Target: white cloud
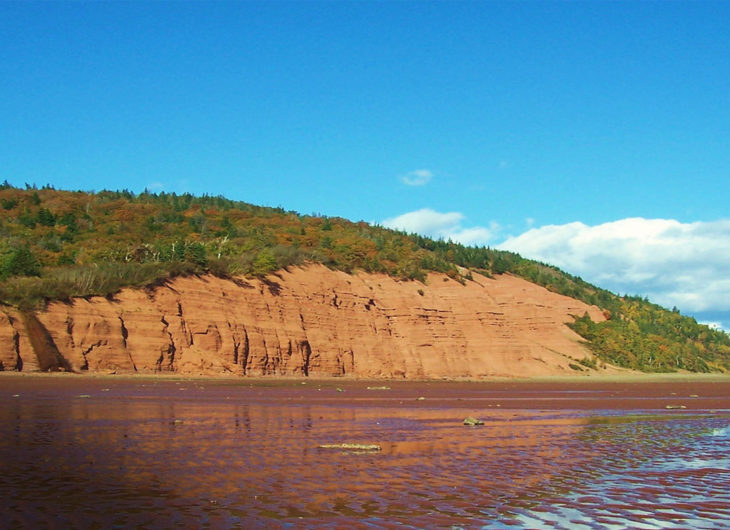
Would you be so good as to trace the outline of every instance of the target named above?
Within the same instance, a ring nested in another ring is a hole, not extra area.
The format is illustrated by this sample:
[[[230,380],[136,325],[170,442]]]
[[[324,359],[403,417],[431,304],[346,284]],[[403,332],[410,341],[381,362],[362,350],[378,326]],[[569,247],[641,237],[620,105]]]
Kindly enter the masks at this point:
[[[410,233],[415,233],[438,239],[450,240],[467,245],[485,245],[492,238],[499,229],[499,225],[492,223],[489,228],[479,226],[469,227],[463,227],[462,223],[465,218],[463,214],[458,212],[441,213],[428,208],[406,213],[396,217],[383,220],[383,226],[404,231]]]
[[[386,219],[382,224],[387,227],[399,229],[408,232],[429,235],[450,230],[460,225],[461,221],[464,217],[460,212],[440,213],[428,208],[423,209],[403,214],[394,218]]]
[[[446,237],[443,239],[450,239],[453,241],[469,246],[481,246],[486,245],[489,240],[493,237],[494,228],[488,228],[477,226],[476,227],[464,228],[460,228],[452,232]]]
[[[678,306],[682,311],[694,312],[713,311],[724,312],[730,309],[730,220],[707,222],[684,223],[669,219],[628,218],[595,226],[589,226],[579,222],[533,228],[518,236],[511,237],[497,247],[514,251],[526,257],[555,265],[590,282],[618,293],[639,294],[666,307]]]
[[[404,184],[411,186],[422,186],[426,184],[431,180],[434,175],[430,170],[426,169],[418,169],[401,176],[400,179]]]

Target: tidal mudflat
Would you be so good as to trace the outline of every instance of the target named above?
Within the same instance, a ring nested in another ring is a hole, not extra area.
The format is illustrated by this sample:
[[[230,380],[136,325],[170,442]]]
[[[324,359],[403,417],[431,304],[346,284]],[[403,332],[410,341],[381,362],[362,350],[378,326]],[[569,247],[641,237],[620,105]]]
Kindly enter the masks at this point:
[[[444,527],[481,528],[715,528],[730,527],[730,378],[616,381],[376,382],[345,380],[231,380],[5,375],[0,377],[0,512],[9,528],[209,527],[274,528],[280,527],[421,528]],[[463,425],[466,417],[478,418],[484,425]]]

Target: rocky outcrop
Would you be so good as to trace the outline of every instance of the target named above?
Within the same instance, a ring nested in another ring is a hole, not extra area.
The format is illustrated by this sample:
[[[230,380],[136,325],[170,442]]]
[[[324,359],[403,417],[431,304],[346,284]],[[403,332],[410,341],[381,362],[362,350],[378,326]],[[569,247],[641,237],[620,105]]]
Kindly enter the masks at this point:
[[[464,285],[439,274],[430,275],[426,284],[397,280],[387,276],[360,273],[352,275],[314,265],[278,273],[261,280],[226,280],[210,276],[178,278],[163,286],[147,290],[124,289],[113,299],[95,297],[53,304],[30,320],[11,310],[0,311],[0,362],[5,370],[32,370],[60,368],[94,372],[172,372],[196,374],[335,376],[418,378],[509,376],[528,376],[575,373],[568,365],[589,355],[581,339],[564,324],[587,311],[595,321],[604,319],[599,309],[551,292],[514,276],[504,275],[491,279],[478,275]],[[38,350],[42,333],[45,351]]]
[[[37,356],[31,344],[22,321],[22,315],[18,312],[8,309],[4,311],[0,312],[0,368],[4,370],[33,371],[37,371],[41,369]]]

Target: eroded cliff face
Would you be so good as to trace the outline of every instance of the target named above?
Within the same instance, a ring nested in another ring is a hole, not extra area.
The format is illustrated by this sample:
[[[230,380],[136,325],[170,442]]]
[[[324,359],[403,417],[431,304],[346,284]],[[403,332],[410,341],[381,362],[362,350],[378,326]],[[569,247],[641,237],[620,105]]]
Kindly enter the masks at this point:
[[[315,265],[281,272],[264,280],[227,280],[211,277],[178,278],[164,286],[148,290],[124,290],[112,300],[104,298],[77,299],[72,304],[54,303],[33,318],[7,309],[0,313],[0,362],[5,370],[32,370],[60,368],[94,372],[175,372],[189,374],[289,375],[418,378],[555,375],[575,373],[568,364],[590,355],[578,336],[564,324],[587,311],[596,322],[604,318],[600,310],[507,274],[491,279],[477,275],[464,286],[439,274],[430,274],[427,284],[399,281],[384,275],[362,274],[350,275]]]

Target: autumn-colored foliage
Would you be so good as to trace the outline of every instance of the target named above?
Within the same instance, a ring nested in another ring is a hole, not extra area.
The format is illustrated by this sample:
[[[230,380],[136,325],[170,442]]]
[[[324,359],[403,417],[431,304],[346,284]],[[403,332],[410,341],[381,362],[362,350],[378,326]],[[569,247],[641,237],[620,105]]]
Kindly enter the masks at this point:
[[[257,206],[220,197],[145,193],[138,195],[128,191],[74,192],[28,186],[22,190],[5,183],[0,186],[0,303],[36,310],[48,301],[91,295],[111,296],[124,286],[145,287],[178,275],[211,273],[220,276],[261,276],[292,265],[315,262],[348,272],[358,271],[379,272],[410,280],[425,282],[428,271],[441,272],[460,282],[470,281],[473,272],[488,275],[513,273],[554,291],[599,306],[610,319],[598,324],[578,315],[572,328],[588,341],[599,360],[647,371],[703,371],[730,370],[730,336],[638,298],[620,297],[551,266],[522,258],[517,254],[484,247],[470,247],[346,220]],[[596,360],[586,359],[582,364],[594,366]]]

